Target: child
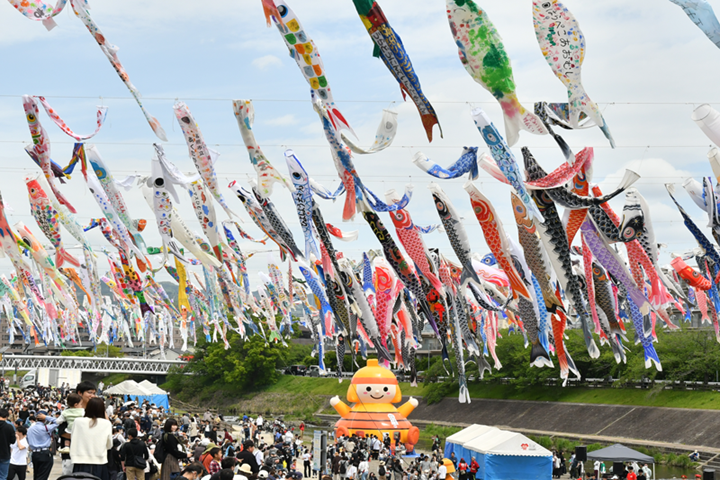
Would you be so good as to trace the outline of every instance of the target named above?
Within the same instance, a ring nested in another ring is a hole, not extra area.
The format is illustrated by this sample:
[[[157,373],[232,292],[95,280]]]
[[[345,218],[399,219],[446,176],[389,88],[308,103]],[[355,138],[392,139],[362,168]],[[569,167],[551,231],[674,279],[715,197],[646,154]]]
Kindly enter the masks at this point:
[[[84,415],[84,409],[79,407],[82,401],[81,395],[74,393],[68,395],[66,402],[68,407],[61,414],[57,422],[59,424],[67,423],[64,433],[60,436],[64,438],[64,447],[58,450],[59,453],[69,453],[69,448],[73,425],[75,420],[76,419]]]

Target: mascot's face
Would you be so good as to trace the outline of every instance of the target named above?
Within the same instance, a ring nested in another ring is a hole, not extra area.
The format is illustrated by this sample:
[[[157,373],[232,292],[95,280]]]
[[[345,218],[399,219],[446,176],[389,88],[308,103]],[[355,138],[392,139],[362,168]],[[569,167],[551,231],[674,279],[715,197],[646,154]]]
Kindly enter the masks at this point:
[[[397,389],[397,385],[389,384],[356,384],[356,390],[360,403],[391,403],[396,395]]]

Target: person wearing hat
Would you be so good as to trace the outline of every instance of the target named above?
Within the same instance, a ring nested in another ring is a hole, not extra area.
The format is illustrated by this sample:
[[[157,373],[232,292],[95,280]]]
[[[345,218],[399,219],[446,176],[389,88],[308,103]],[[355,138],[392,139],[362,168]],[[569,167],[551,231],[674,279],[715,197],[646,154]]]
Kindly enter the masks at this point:
[[[238,470],[238,475],[236,475],[235,480],[248,480],[252,477],[253,473],[252,472],[252,468],[247,464],[241,464]]]
[[[379,480],[385,480],[387,475],[387,470],[385,466],[385,462],[380,460],[378,470],[378,476]]]

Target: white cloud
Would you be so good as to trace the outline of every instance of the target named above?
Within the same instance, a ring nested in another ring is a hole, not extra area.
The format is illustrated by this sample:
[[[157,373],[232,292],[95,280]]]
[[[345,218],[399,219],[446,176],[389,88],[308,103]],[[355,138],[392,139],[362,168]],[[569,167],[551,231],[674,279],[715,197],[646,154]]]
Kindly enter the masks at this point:
[[[274,55],[267,55],[254,59],[251,64],[255,67],[261,70],[265,70],[274,67],[283,67],[283,62],[279,58]]]
[[[270,126],[274,126],[278,127],[285,126],[290,126],[298,124],[298,119],[292,114],[288,114],[283,116],[268,120],[265,123]]]

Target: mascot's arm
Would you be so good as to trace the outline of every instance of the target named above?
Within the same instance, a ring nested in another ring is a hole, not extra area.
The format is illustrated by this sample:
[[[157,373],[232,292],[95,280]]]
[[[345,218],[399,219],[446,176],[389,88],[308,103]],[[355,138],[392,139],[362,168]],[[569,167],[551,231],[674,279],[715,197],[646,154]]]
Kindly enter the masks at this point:
[[[410,399],[404,404],[398,407],[398,411],[403,417],[407,418],[410,414],[418,405],[418,401],[411,396]]]
[[[340,400],[339,396],[335,396],[330,399],[330,403],[340,415],[342,418],[346,418],[350,416],[351,411],[350,407]],[[417,400],[416,403],[417,405]]]

